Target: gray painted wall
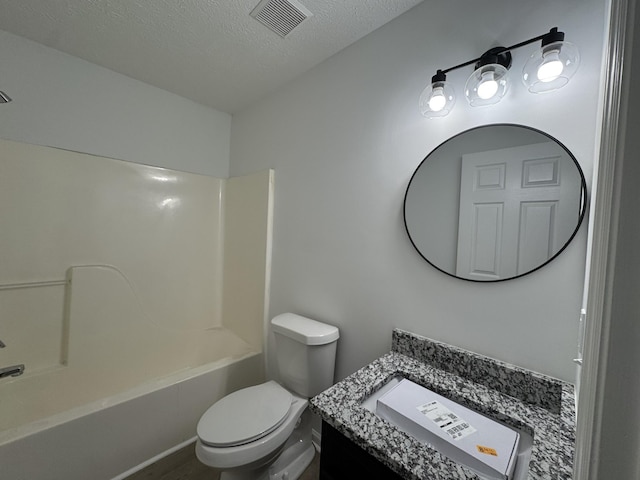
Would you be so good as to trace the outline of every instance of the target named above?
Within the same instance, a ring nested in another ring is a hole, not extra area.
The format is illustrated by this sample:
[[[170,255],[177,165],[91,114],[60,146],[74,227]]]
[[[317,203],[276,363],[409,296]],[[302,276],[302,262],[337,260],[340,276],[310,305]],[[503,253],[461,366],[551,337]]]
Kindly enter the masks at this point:
[[[238,175],[271,167],[275,169],[275,216],[270,315],[292,311],[340,326],[341,336],[338,348],[337,377],[342,378],[389,350],[392,327],[402,328],[570,381],[575,379],[574,359],[585,262],[586,224],[560,258],[532,275],[499,284],[481,285],[450,278],[427,264],[414,250],[403,228],[402,207],[404,192],[413,171],[428,153],[449,137],[475,126],[491,123],[515,123],[531,126],[553,135],[574,153],[590,182],[596,142],[605,6],[604,2],[574,0],[529,2],[449,0],[423,3],[293,81],[263,101],[233,116],[231,174]],[[460,95],[453,113],[442,119],[424,119],[417,110],[418,96],[437,68],[446,68],[477,56],[496,44],[510,45],[548,31],[553,26],[559,26],[582,51],[582,66],[569,86],[555,93],[536,96],[528,93],[517,77],[534,46],[517,51],[512,69],[516,79],[507,97],[497,106],[473,109],[460,94],[472,69],[451,72],[448,77]]]
[[[0,138],[41,145],[50,146],[140,163],[224,178],[228,177],[231,116],[58,51],[0,30],[0,88],[14,100],[0,108]]]

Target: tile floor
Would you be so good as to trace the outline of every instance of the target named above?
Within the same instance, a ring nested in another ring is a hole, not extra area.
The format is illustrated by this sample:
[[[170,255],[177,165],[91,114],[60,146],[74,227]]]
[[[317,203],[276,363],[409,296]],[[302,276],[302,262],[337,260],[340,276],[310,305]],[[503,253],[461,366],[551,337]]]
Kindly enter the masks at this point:
[[[127,480],[219,480],[219,475],[215,473],[209,468],[199,462],[195,456],[194,449],[194,444],[188,446],[128,477]],[[300,478],[299,480],[318,480],[319,476],[319,455],[317,452],[313,461]]]

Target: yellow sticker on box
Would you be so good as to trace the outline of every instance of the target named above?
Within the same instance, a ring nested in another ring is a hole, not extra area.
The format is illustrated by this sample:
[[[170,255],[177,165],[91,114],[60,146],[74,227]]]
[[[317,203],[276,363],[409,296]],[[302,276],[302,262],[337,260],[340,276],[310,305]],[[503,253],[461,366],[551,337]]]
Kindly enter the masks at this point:
[[[498,456],[498,454],[496,450],[492,448],[479,445],[477,445],[477,450],[481,453],[494,456]]]

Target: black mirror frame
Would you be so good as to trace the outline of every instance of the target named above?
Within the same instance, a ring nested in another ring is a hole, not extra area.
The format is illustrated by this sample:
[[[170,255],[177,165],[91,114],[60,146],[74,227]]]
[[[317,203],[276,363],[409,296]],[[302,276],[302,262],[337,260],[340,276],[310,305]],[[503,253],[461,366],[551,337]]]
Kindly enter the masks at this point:
[[[586,213],[588,196],[586,182],[584,174],[580,165],[576,158],[568,148],[561,142],[547,133],[535,128],[523,125],[506,123],[497,123],[493,124],[482,125],[465,130],[447,139],[432,150],[420,163],[413,173],[405,191],[403,203],[403,219],[406,232],[414,248],[423,259],[437,270],[451,277],[465,281],[484,284],[487,283],[498,283],[523,277],[537,271],[558,257],[568,246],[576,236],[582,224]],[[538,266],[524,273],[507,278],[492,280],[483,280],[471,279],[457,276],[439,267],[430,261],[419,249],[410,234],[406,216],[406,206],[408,193],[412,183],[417,173],[430,156],[444,144],[469,132],[480,129],[494,126],[505,127],[515,127],[524,128],[538,133],[550,139],[560,146],[569,156],[573,161],[577,169],[580,176],[581,186],[581,205],[579,217],[576,227],[571,235],[560,249],[551,257],[546,261]]]

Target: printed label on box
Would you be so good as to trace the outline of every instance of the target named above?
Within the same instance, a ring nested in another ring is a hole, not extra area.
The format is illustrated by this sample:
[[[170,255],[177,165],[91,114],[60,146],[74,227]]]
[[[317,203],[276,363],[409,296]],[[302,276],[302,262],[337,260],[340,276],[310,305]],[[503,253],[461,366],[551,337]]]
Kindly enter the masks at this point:
[[[466,422],[453,412],[437,401],[432,401],[416,407],[420,412],[435,423],[441,429],[447,433],[453,440],[458,440],[472,434],[477,430]]]

